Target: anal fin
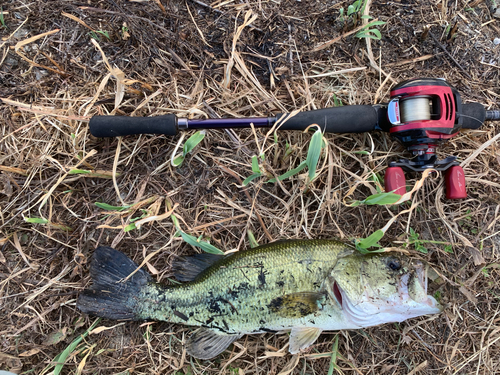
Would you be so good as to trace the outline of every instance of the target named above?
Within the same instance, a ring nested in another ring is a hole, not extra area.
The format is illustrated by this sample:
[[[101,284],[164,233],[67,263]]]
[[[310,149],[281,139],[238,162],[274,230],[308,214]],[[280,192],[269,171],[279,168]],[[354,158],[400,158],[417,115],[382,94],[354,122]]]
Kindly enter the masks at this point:
[[[220,354],[232,343],[243,335],[235,334],[230,335],[218,332],[205,328],[200,328],[191,335],[186,344],[187,353],[196,358],[203,359],[210,359]]]
[[[322,330],[318,328],[310,327],[294,327],[291,331],[290,336],[289,353],[294,354],[299,353],[301,350],[305,349],[314,343],[322,332]]]

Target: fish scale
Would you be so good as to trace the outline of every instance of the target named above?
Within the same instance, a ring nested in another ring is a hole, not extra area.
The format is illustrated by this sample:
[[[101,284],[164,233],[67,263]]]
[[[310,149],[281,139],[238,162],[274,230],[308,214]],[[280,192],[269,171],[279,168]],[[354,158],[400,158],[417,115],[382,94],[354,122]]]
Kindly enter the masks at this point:
[[[223,259],[199,275],[196,280],[179,286],[172,287],[150,284],[148,288],[144,288],[142,296],[137,296],[140,308],[139,316],[144,319],[159,320],[217,329],[226,333],[248,333],[274,330],[290,329],[296,322],[297,316],[286,317],[272,309],[272,301],[283,295],[304,292],[320,292],[321,285],[336,262],[340,253],[345,251],[352,252],[353,247],[339,241],[331,240],[299,240],[279,242],[237,253]]]

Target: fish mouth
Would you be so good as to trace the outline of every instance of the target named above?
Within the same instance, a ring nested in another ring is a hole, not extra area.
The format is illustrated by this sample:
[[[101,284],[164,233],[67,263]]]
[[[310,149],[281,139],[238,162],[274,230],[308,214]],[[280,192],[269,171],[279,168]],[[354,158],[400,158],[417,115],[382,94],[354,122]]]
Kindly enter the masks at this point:
[[[428,306],[433,309],[438,310],[434,312],[439,312],[443,310],[443,308],[436,299],[432,296],[428,295],[428,274],[429,266],[420,262],[415,265],[415,273],[419,283],[422,288],[422,294],[418,295],[413,295],[411,292],[409,295],[410,298],[417,302]]]
[[[333,286],[333,293],[335,297],[335,298],[340,306],[343,307],[343,298],[344,300],[342,289],[341,289],[336,281],[334,281]]]

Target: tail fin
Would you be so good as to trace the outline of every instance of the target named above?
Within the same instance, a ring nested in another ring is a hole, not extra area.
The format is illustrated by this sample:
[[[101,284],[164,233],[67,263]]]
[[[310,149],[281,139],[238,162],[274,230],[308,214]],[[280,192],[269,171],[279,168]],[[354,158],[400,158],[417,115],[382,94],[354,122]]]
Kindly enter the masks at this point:
[[[93,281],[92,287],[83,291],[80,295],[77,302],[77,307],[83,312],[88,314],[116,320],[133,320],[140,319],[137,315],[136,302],[135,298],[143,287],[151,280],[150,275],[141,269],[124,282],[119,282],[128,276],[137,269],[138,265],[130,259],[124,254],[110,247],[99,247],[95,251],[90,267],[90,274]]]

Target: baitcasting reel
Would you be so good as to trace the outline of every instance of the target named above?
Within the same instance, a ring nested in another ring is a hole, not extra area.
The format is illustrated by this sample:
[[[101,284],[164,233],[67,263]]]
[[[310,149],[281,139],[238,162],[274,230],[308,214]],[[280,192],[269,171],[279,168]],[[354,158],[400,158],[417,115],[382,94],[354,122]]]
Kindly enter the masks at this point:
[[[462,110],[463,106],[458,91],[442,79],[423,78],[405,81],[395,86],[391,93],[391,99],[387,107],[387,115],[390,126],[389,131],[392,136],[401,142],[414,157],[410,160],[404,159],[390,163],[385,174],[385,189],[401,195],[406,193],[405,178],[404,171],[422,172],[429,168],[445,172],[446,194],[447,199],[461,199],[467,197],[464,171],[453,155],[442,160],[437,159],[436,150],[438,146],[455,136],[463,126],[465,115]],[[485,119],[473,117],[480,125]]]

